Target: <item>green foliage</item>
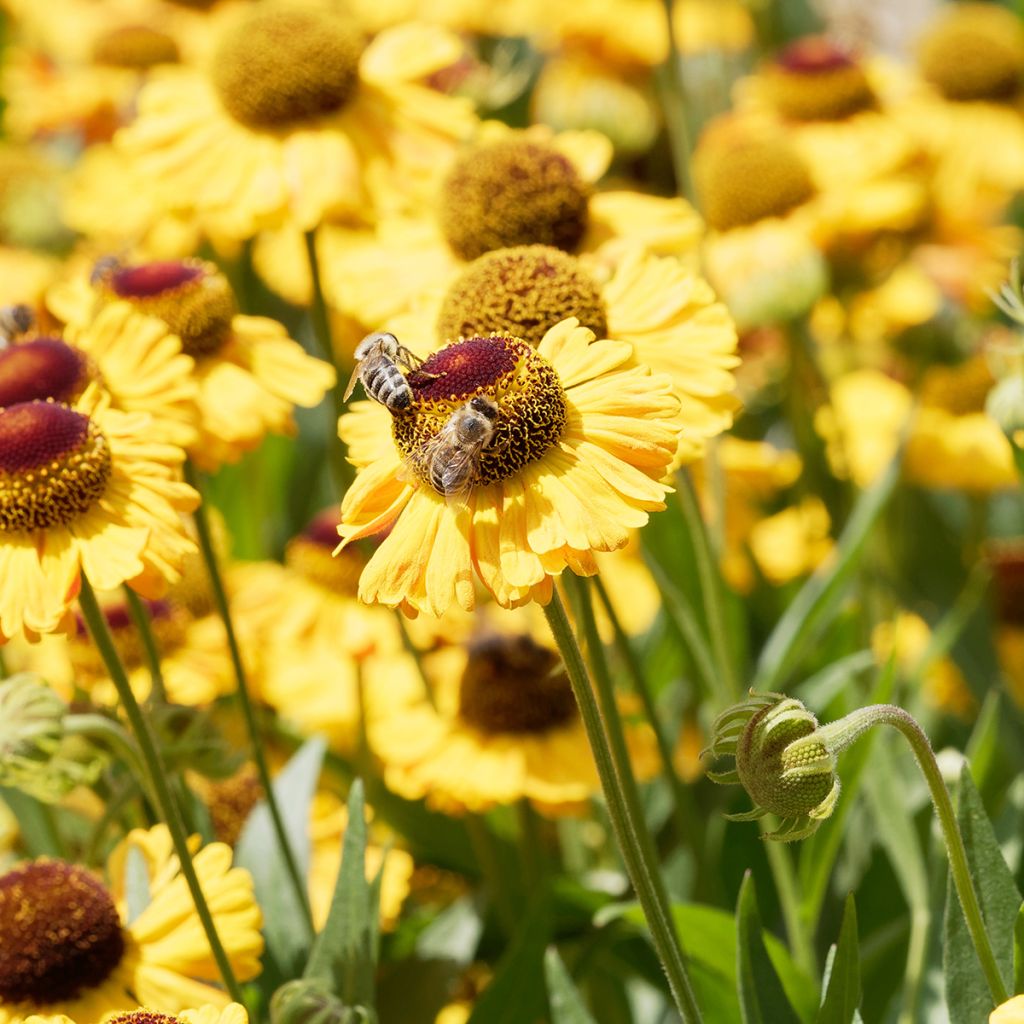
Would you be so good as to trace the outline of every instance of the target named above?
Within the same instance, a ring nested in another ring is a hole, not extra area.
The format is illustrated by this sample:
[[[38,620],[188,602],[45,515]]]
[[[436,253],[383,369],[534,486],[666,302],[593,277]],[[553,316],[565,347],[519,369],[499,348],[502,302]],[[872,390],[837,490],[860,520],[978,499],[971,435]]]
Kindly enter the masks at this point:
[[[837,944],[830,949],[823,1001],[814,1024],[852,1024],[859,1019],[858,1010],[861,998],[860,962],[857,931],[856,907],[851,893],[846,899],[841,930]]]

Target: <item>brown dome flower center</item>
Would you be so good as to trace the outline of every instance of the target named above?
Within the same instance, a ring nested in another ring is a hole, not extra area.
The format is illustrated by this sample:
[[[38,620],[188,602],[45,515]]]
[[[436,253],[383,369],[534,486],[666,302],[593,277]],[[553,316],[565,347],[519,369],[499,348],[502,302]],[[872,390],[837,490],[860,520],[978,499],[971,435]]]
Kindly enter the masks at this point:
[[[697,187],[702,197],[706,219],[713,228],[724,230],[751,224],[763,219],[781,216],[810,199],[815,191],[808,169],[799,154],[782,138],[735,138],[726,140],[710,140],[698,149],[693,165]]]
[[[139,1009],[106,1018],[105,1024],[180,1024],[180,1018],[144,1009]],[[172,2],[180,2],[180,0],[172,0]]]
[[[471,645],[468,661],[461,680],[458,715],[467,723],[486,733],[542,733],[564,726],[573,720],[577,713],[575,699],[560,659],[556,653],[536,643],[530,636],[490,636]]]
[[[576,258],[550,246],[534,245],[499,250],[484,255],[469,265],[447,293],[438,320],[437,333],[440,340],[448,341],[495,332],[520,337],[536,347],[550,327],[572,315],[601,338],[607,334],[607,324],[603,301],[597,285]]]
[[[213,82],[225,108],[238,122],[256,131],[287,129],[308,120],[340,110],[354,94],[358,84],[359,62],[365,42],[355,23],[335,12],[267,7],[257,11],[227,35],[221,43],[213,63]]]
[[[112,898],[100,881],[81,866],[45,860],[24,865],[0,877],[0,1001],[14,1003],[25,1000],[42,1006],[75,997],[105,981],[121,960],[125,948],[119,917]]]
[[[337,527],[340,520],[339,508],[331,508],[323,511],[315,517],[301,534],[290,541],[285,550],[285,563],[310,581],[337,595],[357,596],[359,578],[365,563],[359,552],[354,547],[346,547],[334,557],[333,553],[339,542]]]
[[[226,277],[212,264],[197,259],[187,259],[126,266],[115,263],[98,265],[93,275],[94,284],[101,296],[108,301],[123,300],[132,303],[140,312],[161,318],[181,340],[183,351],[196,358],[216,353],[228,339],[236,309],[234,297]]]
[[[456,452],[452,443],[444,444],[444,437],[450,438],[452,415],[463,414],[469,400],[483,396],[497,405],[498,411],[491,440],[478,451],[473,484],[486,484],[507,479],[535,460],[540,459],[560,438],[567,420],[566,397],[557,371],[526,342],[514,337],[493,336],[472,338],[450,345],[429,357],[422,366],[423,373],[410,380],[413,394],[412,406],[394,415],[392,427],[396,446],[420,479],[437,490],[435,461],[450,459]],[[423,459],[427,451],[432,452],[432,460]]]
[[[115,645],[125,666],[129,671],[147,664],[147,654],[129,609],[120,592],[100,595],[102,610]],[[183,642],[188,618],[184,611],[163,600],[143,600],[160,657],[170,656]],[[69,639],[69,654],[76,671],[83,680],[107,679],[109,674],[105,664],[88,631],[84,621],[79,614],[75,634]]]
[[[96,63],[129,69],[145,70],[160,64],[177,63],[180,58],[178,47],[174,39],[159,30],[144,25],[124,25],[111,30],[98,38],[93,45],[93,58]]]
[[[255,765],[248,761],[233,775],[225,779],[210,779],[201,776],[192,780],[197,792],[207,806],[216,839],[229,845],[234,846],[251,811],[264,794]]]
[[[918,57],[922,75],[940,90],[947,99],[958,101],[990,100],[999,101],[1011,100],[1018,94],[1024,72],[1024,27],[1017,16],[996,4],[982,3],[962,3],[949,7],[921,41]]]
[[[955,366],[934,365],[928,369],[921,383],[921,401],[923,405],[942,408],[956,415],[963,415],[984,411],[986,398],[995,381],[984,357],[979,356]]]
[[[771,99],[779,111],[786,117],[801,121],[838,120],[876,105],[875,96],[862,68],[851,56],[824,37],[812,36],[795,41],[782,52],[773,68],[766,73]]]
[[[71,403],[80,396],[94,374],[85,354],[57,338],[41,337],[29,341],[12,344],[0,350],[0,407],[36,400],[52,399],[58,402]]]
[[[15,404],[0,411],[0,532],[29,531],[67,524],[92,507],[104,492],[111,473],[111,456],[106,438],[87,416],[52,402],[35,401]]]
[[[520,245],[541,244],[572,252],[579,244],[587,228],[589,189],[569,159],[550,146],[515,138],[480,146],[463,155],[452,168],[444,185],[439,213],[442,229],[452,250],[462,259],[472,260],[492,250]]]
[[[994,543],[986,554],[994,573],[995,605],[998,622],[1020,627],[1024,625],[1024,542],[1019,539]]]

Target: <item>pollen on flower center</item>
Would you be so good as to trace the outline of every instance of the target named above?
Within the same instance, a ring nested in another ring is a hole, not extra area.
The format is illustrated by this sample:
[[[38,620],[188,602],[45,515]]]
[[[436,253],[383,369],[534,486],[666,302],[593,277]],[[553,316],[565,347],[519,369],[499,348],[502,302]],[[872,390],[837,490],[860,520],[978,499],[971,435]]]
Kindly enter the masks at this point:
[[[797,152],[783,138],[719,137],[711,135],[704,139],[695,157],[694,170],[698,190],[703,198],[706,219],[713,228],[724,230],[751,224],[766,218],[782,216],[812,197],[815,190],[807,167]]]
[[[487,733],[542,733],[564,726],[573,720],[577,713],[575,699],[560,659],[556,653],[539,645],[528,636],[508,636],[494,635],[472,643],[460,686],[459,716],[467,723]]]
[[[310,581],[324,588],[334,594],[354,596],[358,593],[359,578],[365,563],[360,553],[354,548],[348,547],[333,555],[338,543],[337,527],[340,521],[340,509],[330,508],[318,514],[308,525],[303,532],[288,543],[285,553],[285,563]]]
[[[995,4],[963,3],[948,9],[922,40],[919,50],[919,64],[922,75],[940,90],[947,99],[958,101],[988,100],[1004,101],[1013,99],[1019,92],[1024,74],[1024,28],[1015,14]]]
[[[145,1009],[139,1009],[106,1018],[105,1024],[179,1024],[180,1018]]]
[[[551,327],[572,315],[599,337],[607,335],[607,324],[604,304],[595,281],[582,267],[577,258],[550,246],[534,245],[502,249],[484,255],[469,265],[448,291],[441,308],[437,328],[438,338],[443,341],[483,335],[490,331],[511,334],[536,346]]]
[[[79,397],[95,374],[89,360],[84,353],[57,338],[39,337],[29,341],[17,343],[0,350],[0,407],[41,399],[52,399],[57,402],[70,403]]]
[[[25,1000],[44,1005],[75,997],[105,981],[122,959],[125,947],[119,917],[112,898],[101,882],[84,868],[58,861],[36,861],[0,876],[0,1001],[13,1002]]]
[[[97,38],[93,46],[93,58],[96,63],[110,66],[141,70],[167,63],[177,63],[180,58],[178,47],[173,38],[158,30],[145,25],[124,25],[111,30]]]
[[[781,54],[767,76],[772,101],[784,116],[797,120],[839,120],[859,111],[875,107],[876,99],[862,67],[846,52],[824,37],[810,36],[793,42]]]
[[[196,358],[216,353],[228,339],[236,309],[234,297],[226,277],[212,264],[197,259],[186,259],[129,266],[114,264],[108,267],[98,265],[93,284],[106,301],[126,300],[143,313],[161,318],[181,340],[183,351]]]
[[[104,492],[112,470],[111,456],[107,440],[88,416],[51,402],[34,401],[15,404],[0,411],[0,532],[28,531],[66,524],[91,508]]]
[[[589,189],[567,157],[548,145],[514,138],[477,147],[458,159],[445,181],[439,212],[441,227],[453,251],[463,259],[472,260],[492,250],[519,245],[542,244],[573,252],[579,244],[587,228]]]
[[[495,335],[490,337],[475,337],[450,345],[429,357],[410,382],[414,399],[410,407],[394,415],[392,423],[396,446],[425,483],[437,487],[415,455],[444,429],[452,416],[474,397],[485,396],[498,404],[498,416],[492,440],[480,452],[476,483],[485,484],[507,479],[535,460],[540,459],[560,439],[567,420],[566,395],[556,370],[523,339]]]
[[[219,47],[213,63],[213,82],[224,107],[238,122],[256,131],[282,129],[340,110],[357,89],[359,60],[365,44],[358,26],[340,14],[324,11],[272,8],[255,12],[226,36]]]

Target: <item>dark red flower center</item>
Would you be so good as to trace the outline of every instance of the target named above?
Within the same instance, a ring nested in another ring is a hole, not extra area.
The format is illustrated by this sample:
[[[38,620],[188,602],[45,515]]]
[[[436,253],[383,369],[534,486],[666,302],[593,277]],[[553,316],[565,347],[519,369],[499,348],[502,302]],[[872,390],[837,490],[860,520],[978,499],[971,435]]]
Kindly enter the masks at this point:
[[[59,861],[42,860],[27,864],[0,877],[0,1000],[14,1003],[24,1000],[43,1006],[76,997],[106,980],[121,960],[125,947],[119,916],[112,897],[99,880],[84,868]]]
[[[129,299],[155,296],[201,278],[204,273],[202,266],[179,261],[161,261],[142,265],[117,268],[110,273],[110,285],[115,294],[120,297]]]
[[[41,337],[33,340],[10,345],[0,350],[0,407],[49,398],[66,403],[73,402],[82,392],[89,379],[89,365],[85,354],[57,338]]]

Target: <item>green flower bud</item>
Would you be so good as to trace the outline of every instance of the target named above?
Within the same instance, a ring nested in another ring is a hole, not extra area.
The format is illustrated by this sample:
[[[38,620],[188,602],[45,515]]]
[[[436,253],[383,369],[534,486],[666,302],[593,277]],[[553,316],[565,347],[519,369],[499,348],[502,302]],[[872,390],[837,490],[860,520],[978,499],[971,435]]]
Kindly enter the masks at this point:
[[[326,988],[323,982],[317,979],[297,979],[286,983],[276,990],[271,1000],[270,1011],[271,1024],[350,1024],[354,1024],[352,1009],[347,1007],[340,999]]]
[[[78,785],[94,781],[102,767],[102,762],[91,749],[78,738],[65,736],[65,721],[68,711],[66,703],[39,677],[29,673],[21,673],[0,682],[0,784],[20,789],[44,801],[55,802]]]
[[[755,804],[751,811],[728,816],[734,820],[754,820],[770,813],[780,818],[780,827],[765,838],[789,841],[806,838],[832,813],[841,787],[835,771],[835,756],[819,730],[817,719],[800,701],[777,694],[752,694],[749,700],[726,711],[715,722],[710,752],[714,756],[732,756],[735,760],[735,769],[709,774],[714,782],[742,784]]]

